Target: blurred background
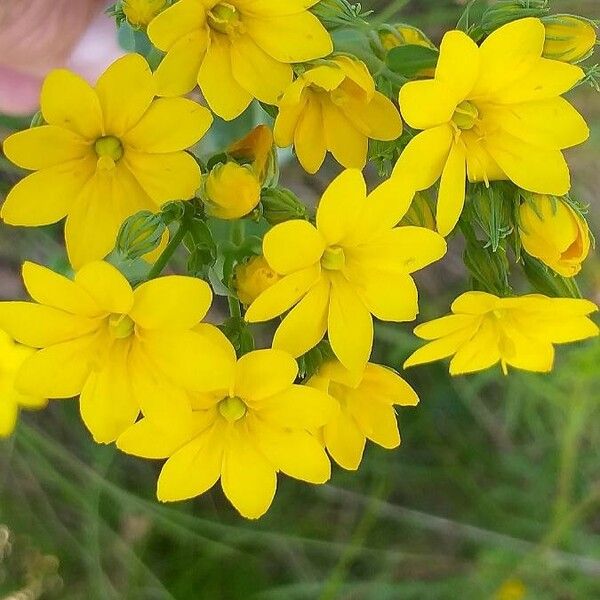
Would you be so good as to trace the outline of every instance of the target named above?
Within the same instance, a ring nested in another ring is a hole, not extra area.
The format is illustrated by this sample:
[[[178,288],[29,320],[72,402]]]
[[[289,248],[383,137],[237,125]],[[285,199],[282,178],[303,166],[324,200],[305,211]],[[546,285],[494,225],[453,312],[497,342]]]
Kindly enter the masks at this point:
[[[23,413],[15,436],[0,444],[0,598],[267,600],[481,600],[592,600],[600,596],[600,344],[593,342],[559,349],[555,371],[547,377],[513,372],[508,378],[495,369],[474,377],[450,379],[445,363],[412,370],[405,375],[422,397],[419,408],[399,411],[404,444],[392,453],[370,444],[359,473],[347,473],[336,467],[330,485],[313,487],[280,476],[277,497],[269,513],[258,522],[243,521],[216,489],[196,500],[176,505],[161,505],[154,499],[155,483],[160,465],[119,454],[114,448],[95,445],[80,422],[76,401],[55,401],[43,413]],[[18,58],[7,59],[15,48],[2,28],[11,16],[0,2],[0,107],[0,137],[28,125],[30,118],[13,117],[17,83],[30,105],[45,68],[69,63],[94,76],[118,51],[107,24],[91,12],[63,31],[78,32],[55,58],[37,39],[38,64],[24,54],[26,84],[7,69]],[[0,225],[0,299],[24,297],[19,272],[23,259],[31,259],[61,270],[67,268],[60,227],[25,230]],[[591,228],[598,233],[600,173],[600,96],[590,88],[580,87],[573,98],[593,129],[587,146],[570,152],[575,194],[590,207]],[[436,42],[457,22],[465,3],[458,0],[365,0],[362,8],[376,10],[377,18],[388,22],[407,21],[424,29]],[[458,241],[453,241],[448,259],[420,277],[422,320],[445,314],[452,299],[469,287]],[[379,325],[375,361],[397,368],[416,346],[410,325]],[[308,177],[290,160],[283,169],[282,181],[308,200],[315,200],[337,171],[331,163],[315,177]],[[598,0],[552,0],[554,11],[600,17]],[[600,265],[596,256],[590,257],[581,283],[585,296],[600,301]],[[0,155],[0,199],[21,175]],[[229,137],[245,133],[243,122]]]

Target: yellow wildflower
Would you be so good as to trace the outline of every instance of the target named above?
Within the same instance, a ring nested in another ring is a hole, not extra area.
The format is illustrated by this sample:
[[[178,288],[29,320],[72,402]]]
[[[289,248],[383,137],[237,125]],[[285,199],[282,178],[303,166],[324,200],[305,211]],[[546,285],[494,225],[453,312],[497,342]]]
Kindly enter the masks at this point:
[[[523,600],[527,595],[527,588],[522,580],[518,579],[507,579],[496,592],[493,600]]]
[[[136,28],[146,28],[152,20],[166,7],[167,0],[123,0],[122,5],[122,10],[130,25]]]
[[[500,362],[505,374],[508,365],[523,370],[538,372],[550,372],[554,362],[554,344],[568,343],[598,336],[599,329],[588,316],[597,310],[596,304],[586,300],[545,297],[541,295],[501,298],[482,292],[468,292],[456,299],[451,308],[453,314],[418,326],[414,331],[417,336],[430,342],[412,354],[404,364],[405,368],[442,359],[453,356],[450,365],[450,375],[458,375],[487,369]]]
[[[316,227],[307,221],[293,220],[277,225],[266,234],[263,244],[263,253],[270,267],[283,278],[261,294],[248,309],[246,316],[248,323],[270,320],[290,310],[279,326],[274,338],[274,347],[290,352],[294,356],[300,356],[318,344],[327,331],[332,348],[341,363],[350,370],[362,370],[370,356],[373,339],[373,315],[382,320],[399,322],[414,320],[418,310],[417,290],[411,274],[441,258],[446,252],[445,240],[435,232],[417,227],[394,227],[401,219],[412,199],[412,192],[406,189],[400,198],[396,187],[385,182],[367,197],[365,182],[359,170],[347,170],[334,180],[324,194],[317,211]]]
[[[204,324],[198,331],[194,329],[207,313],[213,297],[206,282],[191,277],[169,276],[150,281],[133,290],[119,271],[106,262],[92,262],[80,269],[72,281],[44,267],[28,262],[23,266],[23,277],[27,290],[35,302],[0,302],[0,326],[19,342],[40,349],[25,360],[16,378],[17,389],[23,394],[52,398],[70,398],[79,394],[82,419],[98,442],[109,443],[136,421],[141,407],[145,414],[166,419],[170,424],[187,415],[189,403],[184,394],[171,389],[174,385],[197,390],[212,386],[221,363],[220,351],[211,341]]]
[[[245,306],[249,306],[261,293],[279,281],[280,277],[276,272],[271,269],[263,256],[255,256],[246,263],[237,266],[235,272],[235,286],[239,299]]]
[[[141,210],[157,211],[164,202],[192,198],[200,184],[200,170],[194,158],[183,150],[197,142],[209,128],[212,118],[208,110],[189,100],[180,98],[154,100],[155,87],[151,72],[146,62],[139,54],[129,54],[112,64],[98,80],[95,89],[74,73],[62,69],[51,72],[44,82],[41,97],[41,110],[47,124],[11,135],[4,143],[4,152],[10,160],[24,168],[36,171],[17,184],[10,192],[2,208],[2,218],[11,225],[34,226],[54,223],[66,217],[65,236],[70,260],[75,268],[106,256],[114,246],[119,228],[126,218]]]
[[[242,166],[234,162],[229,162],[216,165],[204,178],[202,199],[205,203],[207,214],[220,219],[229,220],[238,219],[247,215],[259,204],[261,195],[261,183],[251,166]]]
[[[291,63],[302,62],[322,57],[331,53],[333,47],[330,36],[316,17],[308,11],[319,0],[229,0],[223,3],[216,0],[180,0],[153,20],[147,31],[153,44],[167,53],[156,73],[160,94],[166,96],[176,96],[188,93],[198,84],[211,109],[222,118],[230,120],[240,115],[255,98],[273,106],[293,78]]]
[[[47,400],[40,396],[34,395],[23,395],[15,386],[16,375],[24,361],[33,354],[36,350],[14,342],[5,332],[0,330],[0,438],[10,436],[15,429],[19,408],[38,409],[46,406]]]
[[[407,406],[416,406],[419,401],[417,394],[401,377],[391,370],[369,362],[363,371],[357,375],[348,371],[337,361],[331,361],[322,366],[318,373],[309,380],[308,384],[327,393],[337,401],[339,409],[322,430],[323,440],[330,455],[344,469],[357,470],[362,459],[367,439],[387,449],[393,449],[400,445],[400,438],[394,405]]]
[[[295,360],[284,352],[271,349],[251,352],[237,361],[233,347],[223,335],[219,334],[222,351],[228,355],[218,372],[220,379],[208,393],[192,396],[193,414],[175,428],[169,421],[162,422],[146,418],[137,423],[120,436],[116,445],[125,452],[147,458],[159,459],[169,458],[162,469],[158,483],[158,498],[162,501],[179,501],[203,494],[219,480],[226,496],[236,509],[246,518],[255,519],[263,515],[271,505],[276,491],[277,472],[315,484],[325,483],[330,478],[330,463],[320,443],[309,433],[324,425],[335,411],[335,404],[326,394],[314,388],[293,384],[299,371]]]
[[[376,90],[374,81],[364,63],[346,56],[338,56],[309,68],[288,87],[279,103],[279,112],[274,125],[275,143],[282,148],[293,144],[298,158],[304,169],[311,174],[317,172],[325,158],[327,151],[331,152],[336,160],[345,167],[363,169],[366,163],[369,138],[389,141],[398,138],[402,132],[402,123],[396,107],[386,96]]]
[[[583,61],[593,53],[597,40],[596,26],[587,19],[570,15],[553,15],[543,20],[546,34],[543,55],[546,58],[571,63],[577,63]]]
[[[276,166],[276,161],[273,134],[270,128],[265,125],[258,125],[246,136],[242,139],[232,144],[227,150],[227,154],[232,158],[241,164],[250,164],[262,185],[269,182],[275,176]]]
[[[573,277],[581,271],[582,265],[589,253],[591,244],[589,227],[585,219],[563,200],[542,195],[536,195],[520,205],[519,218],[519,230],[521,242],[526,252],[539,259],[553,270],[565,277]]]
[[[540,19],[528,18],[510,23],[493,32],[479,48],[464,32],[452,31],[445,35],[434,80],[408,82],[400,90],[400,108],[405,121],[415,129],[424,130],[413,138],[402,154],[394,170],[394,177],[404,185],[412,185],[418,190],[428,189],[441,177],[437,209],[437,228],[445,236],[453,230],[461,214],[465,198],[465,178],[472,182],[510,180],[526,191],[563,196],[570,190],[570,172],[561,150],[584,142],[590,134],[583,117],[561,96],[585,76],[579,67],[542,58],[545,31]]]

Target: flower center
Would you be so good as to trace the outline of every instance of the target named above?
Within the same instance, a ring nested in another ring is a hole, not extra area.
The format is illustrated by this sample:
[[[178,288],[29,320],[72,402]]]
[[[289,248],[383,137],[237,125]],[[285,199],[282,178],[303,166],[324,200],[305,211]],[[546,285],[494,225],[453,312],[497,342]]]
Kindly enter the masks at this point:
[[[208,25],[214,30],[224,34],[230,34],[240,29],[242,25],[239,12],[237,10],[234,6],[226,2],[221,2],[214,6],[208,13]]]
[[[321,260],[321,265],[324,269],[334,271],[342,270],[345,266],[345,255],[344,250],[340,247],[335,246],[326,249]]]
[[[108,158],[115,162],[119,161],[123,155],[123,147],[121,142],[116,136],[103,136],[95,141],[94,148],[98,158]]]
[[[457,127],[462,130],[470,130],[475,126],[479,116],[479,111],[475,105],[468,101],[464,101],[458,105],[454,114],[452,120]]]
[[[115,339],[125,339],[129,337],[133,334],[135,325],[133,320],[129,316],[122,314],[111,314],[108,321],[109,325],[109,334]]]
[[[228,422],[233,423],[243,418],[247,412],[246,404],[238,397],[227,397],[218,403],[218,408],[220,413]]]

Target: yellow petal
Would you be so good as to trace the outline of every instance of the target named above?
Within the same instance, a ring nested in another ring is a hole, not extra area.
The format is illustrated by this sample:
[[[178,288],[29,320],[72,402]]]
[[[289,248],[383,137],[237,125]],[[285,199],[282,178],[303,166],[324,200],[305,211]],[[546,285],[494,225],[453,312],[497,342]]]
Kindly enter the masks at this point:
[[[503,319],[501,324],[502,328],[502,336],[500,342],[500,357],[502,361],[516,368],[529,371],[538,372],[547,372],[551,371],[554,363],[554,349],[551,343],[547,341],[539,341],[527,335],[527,334],[511,324],[510,319]]]
[[[329,340],[333,350],[337,357],[344,366],[350,370],[361,370],[367,362],[372,350],[373,338],[373,325],[372,318],[368,310],[351,285],[341,276],[336,276],[331,278],[332,285],[328,321]]]
[[[45,267],[26,261],[23,265],[22,272],[24,283],[29,294],[36,302],[74,314],[89,317],[96,317],[102,314],[102,309],[86,291],[69,279]]]
[[[124,159],[127,166],[148,196],[159,206],[170,201],[191,199],[199,188],[201,179],[199,166],[191,155],[185,152],[177,152],[165,154],[150,154],[128,150]]]
[[[391,100],[379,92],[375,92],[373,97],[365,109],[365,113],[361,116],[368,128],[368,133],[369,137],[376,140],[389,141],[395,140],[401,136],[403,129],[402,121],[398,110]]]
[[[306,108],[307,98],[306,94],[303,94],[297,103],[291,104],[286,104],[280,103],[278,114],[276,118],[273,131],[275,143],[282,148],[290,146],[294,143],[295,132],[301,116]]]
[[[315,347],[323,338],[327,329],[330,286],[326,278],[322,278],[284,318],[274,334],[273,347],[284,350],[293,356],[298,357]]]
[[[303,220],[291,220],[275,226],[265,235],[263,242],[263,253],[270,267],[278,273],[286,275],[304,269],[319,262],[325,249],[325,242],[322,236],[316,228],[308,222]]]
[[[393,178],[402,185],[413,188],[417,191],[428,189],[440,178],[451,148],[453,139],[453,131],[451,125],[443,125],[422,132],[412,139],[402,153],[393,171]]]
[[[267,321],[282,314],[296,304],[319,280],[321,276],[320,266],[317,264],[284,277],[259,295],[250,306],[245,315],[246,321],[251,323]]]
[[[274,349],[254,351],[241,357],[237,363],[235,370],[235,382],[233,390],[235,395],[248,402],[255,403],[264,400],[289,388],[296,379],[298,372],[298,366],[296,362],[288,353]]]
[[[109,313],[126,314],[130,311],[133,304],[133,293],[130,285],[123,275],[113,266],[106,262],[94,262],[86,265],[75,274],[75,284],[89,294],[101,309]]]
[[[166,52],[183,37],[188,34],[196,30],[204,29],[206,22],[206,15],[207,9],[203,2],[198,2],[198,0],[178,0],[180,1],[162,12],[152,20],[148,27],[147,33],[154,46]]]
[[[3,142],[3,151],[7,158],[20,167],[31,170],[38,170],[85,158],[91,155],[91,147],[83,138],[69,130],[55,126],[48,125],[33,128],[13,134]]]
[[[418,365],[432,362],[446,358],[456,353],[460,347],[468,341],[473,336],[479,325],[479,321],[474,321],[471,326],[426,344],[417,350],[407,359],[403,365],[404,369]]]
[[[435,73],[435,79],[450,87],[459,103],[466,99],[474,87],[480,72],[480,62],[479,49],[473,40],[464,32],[456,30],[445,34],[440,47],[440,54]]]
[[[100,325],[99,320],[70,314],[58,309],[27,302],[1,302],[0,307],[0,328],[8,333],[13,338],[24,345],[41,348],[84,336],[98,329]]]
[[[293,385],[284,391],[266,400],[259,405],[257,411],[261,419],[266,421],[275,427],[285,429],[297,429],[314,431],[327,423],[335,413],[338,407],[331,397],[319,390],[305,385]]]
[[[17,376],[16,385],[18,389],[24,393],[49,398],[71,398],[81,393],[97,358],[98,343],[96,335],[92,334],[87,336],[53,345],[38,351],[24,362]]]
[[[114,62],[100,77],[96,85],[96,91],[102,107],[105,129],[105,134],[120,137],[136,125],[150,106],[156,93],[156,86],[149,66],[144,58],[138,54],[128,54]]]
[[[430,129],[450,122],[458,104],[461,100],[449,85],[437,80],[425,80],[421,81],[411,81],[401,87],[399,100],[402,116],[409,126],[416,129]]]
[[[498,329],[495,323],[489,319],[484,319],[479,329],[471,339],[463,344],[457,351],[450,363],[450,375],[457,375],[470,373],[486,369],[498,363],[500,359],[499,340],[499,334]]]
[[[182,37],[171,47],[154,74],[158,96],[174,97],[184,95],[192,91],[197,84],[198,75],[208,44],[208,33],[204,30],[195,30]]]
[[[201,321],[206,315],[212,302],[212,291],[207,283],[199,279],[181,276],[166,276],[146,282],[138,287],[134,293],[134,303],[129,315],[135,322],[145,329],[189,329]]]
[[[434,340],[452,334],[472,325],[473,321],[473,316],[469,315],[458,314],[456,315],[449,315],[421,324],[414,329],[414,334],[424,340]]]
[[[329,34],[317,18],[307,11],[295,14],[287,15],[260,16],[256,18],[244,15],[243,21],[249,34],[259,46],[275,59],[285,63],[304,62],[329,55],[333,50],[332,40]]]
[[[44,82],[41,92],[41,110],[45,120],[48,124],[68,129],[87,140],[92,141],[103,135],[103,121],[101,107],[96,92],[82,77],[64,69],[59,69],[50,72]]]
[[[62,164],[39,171],[24,178],[11,189],[2,207],[1,217],[7,224],[22,226],[40,226],[55,223],[66,216],[89,179],[94,175],[95,162],[84,159]]]
[[[486,139],[486,146],[490,154],[506,174],[511,181],[528,191],[559,196],[566,195],[571,188],[569,167],[560,151],[531,145],[518,138],[505,133],[498,133]]]
[[[106,444],[111,443],[116,440],[118,436],[135,423],[139,412],[139,406],[134,397],[129,372],[127,366],[127,356],[129,349],[129,341],[121,341],[112,346],[109,359],[103,367],[91,371],[81,392],[80,401],[81,418],[97,443]]]
[[[269,17],[275,15],[279,16],[290,15],[302,12],[318,3],[320,0],[288,0],[284,3],[273,0],[236,0],[236,6],[245,13],[256,16],[262,16]]]
[[[189,148],[198,142],[210,128],[213,120],[210,111],[197,103],[184,98],[164,98],[154,101],[146,113],[134,128],[125,135],[124,142],[135,150],[144,153],[167,153],[180,151]]]
[[[249,519],[257,519],[266,513],[274,498],[277,484],[275,467],[271,464],[257,448],[254,440],[243,426],[233,428],[224,452],[221,482],[224,494],[241,515]]]
[[[324,131],[327,148],[341,165],[349,169],[363,169],[366,163],[368,148],[368,137],[360,132],[341,110],[328,99],[324,99],[321,103],[323,118]]]
[[[214,486],[220,477],[223,459],[224,437],[225,432],[218,421],[210,430],[199,435],[171,456],[162,469],[158,482],[157,494],[160,501],[167,502],[185,500],[202,494]]]
[[[0,439],[9,437],[14,431],[16,426],[19,408],[16,402],[11,401],[9,397],[5,396],[2,403],[0,403]]]
[[[237,117],[248,107],[252,100],[252,95],[240,85],[234,77],[232,72],[231,53],[229,42],[226,36],[212,32],[206,54],[198,75],[198,82],[203,94],[211,109],[219,116],[226,120],[231,120]]]
[[[451,307],[452,313],[462,313],[472,315],[481,315],[497,308],[501,302],[499,298],[491,294],[485,292],[471,291],[463,294],[454,301]]]
[[[237,362],[237,358],[235,350],[232,344],[222,331],[212,324],[206,323],[200,323],[193,328],[193,331],[204,338],[213,345],[217,346],[222,353],[228,358],[228,363],[233,365]]]
[[[324,132],[324,121],[322,111],[321,102],[314,94],[310,94],[306,100],[306,104],[302,113],[299,118],[294,134],[294,146],[298,159],[302,166],[308,173],[313,174],[317,172],[323,163],[326,155],[327,149]]]
[[[446,164],[442,173],[438,197],[436,216],[438,232],[443,236],[449,235],[456,225],[463,210],[466,193],[466,160],[464,148],[461,143],[453,143]]]
[[[419,402],[418,396],[412,387],[394,371],[384,366],[368,363],[360,387],[361,393],[365,394],[365,398],[370,399],[376,399],[391,404],[403,406],[416,406]]]
[[[258,46],[249,35],[242,35],[233,39],[231,43],[231,60],[233,76],[240,85],[258,99],[268,104],[275,105],[287,87],[292,82],[293,74],[291,67],[274,59]]]
[[[329,453],[335,462],[344,469],[353,471],[357,470],[362,460],[364,450],[366,443],[366,439],[360,430],[356,422],[351,415],[344,411],[340,411],[324,428],[323,433],[326,446]]]
[[[357,225],[357,220],[364,207],[366,198],[366,184],[361,172],[355,169],[348,169],[340,174],[328,187],[324,193],[319,204],[316,217],[317,228],[329,245],[337,244],[353,231]]]
[[[322,484],[329,480],[331,473],[331,466],[328,458],[319,442],[309,433],[302,431],[289,431],[273,428],[257,419],[253,423],[254,427],[252,431],[258,441],[261,450],[273,465],[282,472],[291,477],[314,484]]]
[[[353,402],[350,405],[351,412],[355,419],[359,424],[360,429],[366,437],[383,448],[390,449],[397,448],[400,444],[400,438],[396,416],[393,407],[381,403]]]

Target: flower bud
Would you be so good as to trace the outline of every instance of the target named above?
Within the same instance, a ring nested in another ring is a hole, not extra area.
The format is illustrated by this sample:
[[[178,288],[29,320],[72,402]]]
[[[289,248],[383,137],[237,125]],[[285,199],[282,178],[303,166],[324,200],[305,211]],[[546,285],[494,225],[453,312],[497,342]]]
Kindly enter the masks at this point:
[[[263,215],[269,224],[274,225],[295,219],[307,219],[307,209],[300,201],[293,192],[284,188],[268,188],[263,191],[261,201],[262,205]]]
[[[482,290],[500,296],[510,295],[509,274],[509,265],[504,247],[500,245],[495,252],[490,246],[485,243],[475,239],[471,239],[467,243],[464,255],[464,261],[473,278],[475,289]]]
[[[436,223],[433,211],[428,196],[423,192],[417,192],[409,209],[400,223],[403,226],[414,226],[426,228],[435,231],[436,229]]]
[[[585,18],[569,15],[553,15],[543,19],[546,34],[543,57],[569,63],[578,63],[588,58],[593,52],[597,40],[596,27],[592,22]]]
[[[145,256],[158,250],[162,243],[164,244],[165,233],[169,234],[159,214],[155,214],[149,211],[141,211],[130,217],[124,222],[118,235],[116,247],[118,252],[127,260],[134,260]]]
[[[279,173],[278,168],[277,155],[272,131],[267,125],[259,125],[252,130],[247,136],[231,145],[227,150],[227,154],[237,162],[241,164],[250,164],[264,187],[276,185]]]
[[[235,161],[216,165],[204,178],[202,200],[206,203],[206,214],[220,219],[231,220],[242,218],[252,212],[260,202],[261,186],[257,176],[251,167],[238,165]]]
[[[543,195],[534,195],[521,205],[519,211],[519,229],[520,237],[523,247],[527,253],[540,260],[554,271],[565,277],[573,277],[579,273],[583,262],[588,256],[591,244],[589,228],[585,219],[563,200]]]
[[[150,23],[167,5],[167,0],[122,0],[122,4],[121,9],[129,24],[134,28],[145,29]]]
[[[263,256],[255,256],[246,263],[238,265],[235,270],[234,285],[240,301],[247,307],[263,292],[279,281],[280,277],[277,273],[272,270],[266,260]]]
[[[378,32],[383,47],[387,50],[397,47],[407,45],[416,45],[436,49],[436,47],[422,31],[413,26],[401,23],[396,25],[387,25],[380,28]]]

